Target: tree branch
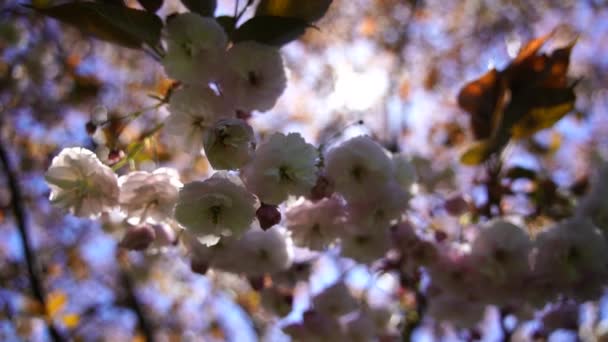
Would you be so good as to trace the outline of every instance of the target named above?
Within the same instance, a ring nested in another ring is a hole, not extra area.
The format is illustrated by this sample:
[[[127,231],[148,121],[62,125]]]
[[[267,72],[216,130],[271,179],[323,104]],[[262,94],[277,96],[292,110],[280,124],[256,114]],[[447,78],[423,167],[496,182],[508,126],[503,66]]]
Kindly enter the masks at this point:
[[[500,321],[500,325],[502,332],[502,341],[508,342],[511,341],[514,330],[509,328],[506,323],[506,319],[509,313],[508,309],[501,308],[499,317]]]
[[[46,308],[45,292],[41,281],[37,271],[37,260],[31,245],[23,201],[17,177],[15,172],[12,167],[8,154],[5,148],[5,144],[0,136],[0,162],[5,173],[5,177],[8,185],[11,196],[11,206],[16,223],[21,239],[30,283],[34,297],[39,301],[43,308]],[[64,341],[64,339],[49,319],[48,326],[49,332],[53,341]]]
[[[411,317],[406,317],[406,321],[401,332],[401,341],[406,342],[412,341],[413,333],[421,324],[425,314],[427,302],[426,301],[426,297],[417,288],[416,293],[416,311],[414,315],[407,315]]]
[[[401,341],[406,342],[411,342],[414,331],[419,327],[423,320],[426,313],[427,305],[427,299],[421,289],[419,274],[414,277],[409,276],[402,271],[400,271],[400,280],[401,286],[415,292],[415,296],[416,304],[414,312],[407,312],[406,314],[405,321],[401,330]]]
[[[120,274],[121,280],[125,289],[127,298],[126,299],[127,303],[131,308],[134,312],[137,318],[139,328],[143,334],[147,342],[154,342],[154,334],[153,329],[145,314],[143,309],[137,298],[133,282],[126,269],[122,265],[121,267]]]

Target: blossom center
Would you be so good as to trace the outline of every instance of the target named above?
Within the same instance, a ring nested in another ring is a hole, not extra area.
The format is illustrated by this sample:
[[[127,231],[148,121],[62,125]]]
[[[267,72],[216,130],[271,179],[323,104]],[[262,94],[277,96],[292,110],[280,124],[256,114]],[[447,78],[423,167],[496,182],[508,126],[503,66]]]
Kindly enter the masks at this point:
[[[369,236],[361,235],[357,235],[354,240],[356,244],[360,245],[364,245],[369,243],[371,239],[370,238]]]
[[[219,223],[221,211],[222,211],[222,207],[218,205],[214,205],[209,208],[209,212],[212,223],[217,225]]]
[[[508,256],[507,252],[503,249],[501,248],[499,248],[495,250],[493,254],[494,259],[499,263],[505,263],[507,260]]]
[[[578,262],[581,257],[581,251],[575,246],[571,246],[568,248],[567,255],[567,260],[572,263],[574,263]]]
[[[181,43],[182,48],[187,56],[189,57],[193,57],[195,54],[196,53],[195,48],[193,43],[189,41],[188,41]]]
[[[195,118],[192,124],[195,127],[199,128],[203,128],[205,127],[204,122],[205,120],[202,118]]]
[[[228,130],[226,127],[227,126],[221,126],[217,131],[218,139],[221,145],[227,145],[227,141],[230,137]]]
[[[268,251],[264,249],[260,249],[258,253],[260,260],[265,261],[270,259],[270,255]]]
[[[279,178],[281,182],[290,182],[295,180],[295,177],[292,170],[288,167],[286,166],[283,166],[279,167]]]
[[[247,75],[247,79],[250,85],[254,87],[261,85],[262,81],[262,79],[260,75],[253,71],[249,71]]]
[[[365,173],[365,169],[360,165],[354,165],[351,169],[351,175],[355,181],[360,182],[358,183],[362,182]]]

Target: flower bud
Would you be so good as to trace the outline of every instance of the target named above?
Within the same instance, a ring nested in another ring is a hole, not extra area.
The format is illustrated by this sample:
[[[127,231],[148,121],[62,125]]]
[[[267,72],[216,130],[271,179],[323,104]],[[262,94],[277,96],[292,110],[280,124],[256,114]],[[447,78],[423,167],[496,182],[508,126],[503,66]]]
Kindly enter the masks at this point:
[[[92,121],[88,121],[85,126],[86,131],[88,135],[92,135],[96,132],[97,128],[97,125]]]
[[[208,262],[203,260],[199,260],[195,258],[193,258],[190,265],[192,271],[199,274],[204,275],[206,274],[209,268],[209,264]]]
[[[448,214],[452,216],[459,216],[465,213],[469,210],[469,204],[467,200],[461,195],[453,195],[445,200],[444,207]]]
[[[256,215],[259,221],[260,226],[263,230],[267,230],[277,224],[281,222],[281,215],[280,211],[276,205],[271,205],[262,203],[260,207],[256,212]]]
[[[149,225],[142,225],[135,227],[129,228],[127,232],[119,244],[120,247],[130,250],[143,250],[150,246],[151,243],[155,241],[156,235],[155,230]]]

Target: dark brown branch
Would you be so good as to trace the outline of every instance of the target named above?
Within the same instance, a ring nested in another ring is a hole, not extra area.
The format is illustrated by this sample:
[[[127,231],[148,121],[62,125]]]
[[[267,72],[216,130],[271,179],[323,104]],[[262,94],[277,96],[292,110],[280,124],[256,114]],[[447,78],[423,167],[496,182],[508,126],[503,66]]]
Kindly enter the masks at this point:
[[[0,136],[0,162],[5,173],[5,177],[8,185],[11,196],[11,206],[16,223],[21,239],[30,283],[34,297],[39,301],[43,308],[46,308],[45,292],[41,280],[37,271],[38,266],[35,253],[32,248],[28,228],[24,205],[20,187],[16,174],[12,167],[8,154],[5,148],[5,144]],[[64,341],[64,339],[50,320],[48,324],[49,333],[53,341]]]
[[[412,341],[412,336],[414,332],[421,324],[425,314],[426,308],[426,297],[419,291],[421,290],[416,290],[416,313],[411,317],[407,317],[402,330],[401,331],[401,341],[406,342]]]
[[[502,341],[508,342],[511,341],[513,333],[514,333],[514,329],[510,329],[507,325],[506,319],[509,315],[509,311],[501,307],[500,311],[500,315],[499,317],[500,321],[500,325],[502,332]]]
[[[420,275],[418,274],[413,277],[409,276],[402,271],[400,271],[400,280],[401,286],[413,292],[414,290],[416,303],[415,312],[406,312],[406,316],[401,332],[401,341],[408,342],[412,340],[412,336],[414,332],[422,323],[427,310],[427,299],[422,291],[420,283]]]
[[[154,342],[154,334],[153,329],[145,314],[143,309],[139,301],[138,301],[133,282],[129,274],[128,275],[128,270],[123,268],[120,272],[120,276],[126,293],[126,299],[127,303],[134,312],[137,318],[139,329],[144,336],[147,342]]]

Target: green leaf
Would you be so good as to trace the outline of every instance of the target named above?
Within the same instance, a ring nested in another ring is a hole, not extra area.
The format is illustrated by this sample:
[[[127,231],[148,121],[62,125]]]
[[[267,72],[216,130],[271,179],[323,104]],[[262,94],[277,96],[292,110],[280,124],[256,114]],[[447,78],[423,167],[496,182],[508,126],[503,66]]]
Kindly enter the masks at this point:
[[[247,41],[250,40],[270,45],[279,46],[285,45],[303,35],[308,27],[313,27],[306,21],[299,18],[294,18],[271,16],[256,16],[246,22],[234,31],[231,38],[233,42]]]
[[[141,6],[149,12],[153,13],[157,11],[163,4],[163,0],[138,0]]]
[[[71,25],[75,26],[86,33],[90,34],[97,38],[130,48],[140,48],[144,44],[154,47],[159,45],[161,32],[163,24],[159,17],[152,13],[106,3],[90,2],[65,3],[57,6],[45,8],[32,8],[45,15]]]
[[[507,91],[504,77],[497,69],[492,69],[479,78],[466,84],[460,91],[457,98],[459,106],[470,114],[471,118],[471,125],[475,139],[485,139],[490,137],[500,119],[502,108],[501,104],[503,101]]]
[[[180,0],[191,12],[197,13],[203,16],[213,16],[217,6],[217,0]]]
[[[333,0],[308,0],[304,1],[300,0],[261,0],[256,11],[256,16],[272,16],[289,17],[302,19],[310,23],[318,20],[323,17],[329,8]]]
[[[573,87],[569,87],[564,89],[553,89],[555,88],[540,89],[536,92],[536,96],[527,103],[530,108],[528,112],[513,126],[512,131],[513,137],[517,139],[524,137],[528,137],[543,129],[552,127],[556,122],[560,120],[568,113],[573,110],[576,98]]]
[[[488,140],[481,140],[483,141],[476,142],[470,145],[460,157],[460,161],[463,165],[472,166],[480,165],[481,164],[488,159],[491,154],[495,152],[495,146],[492,141]]]

